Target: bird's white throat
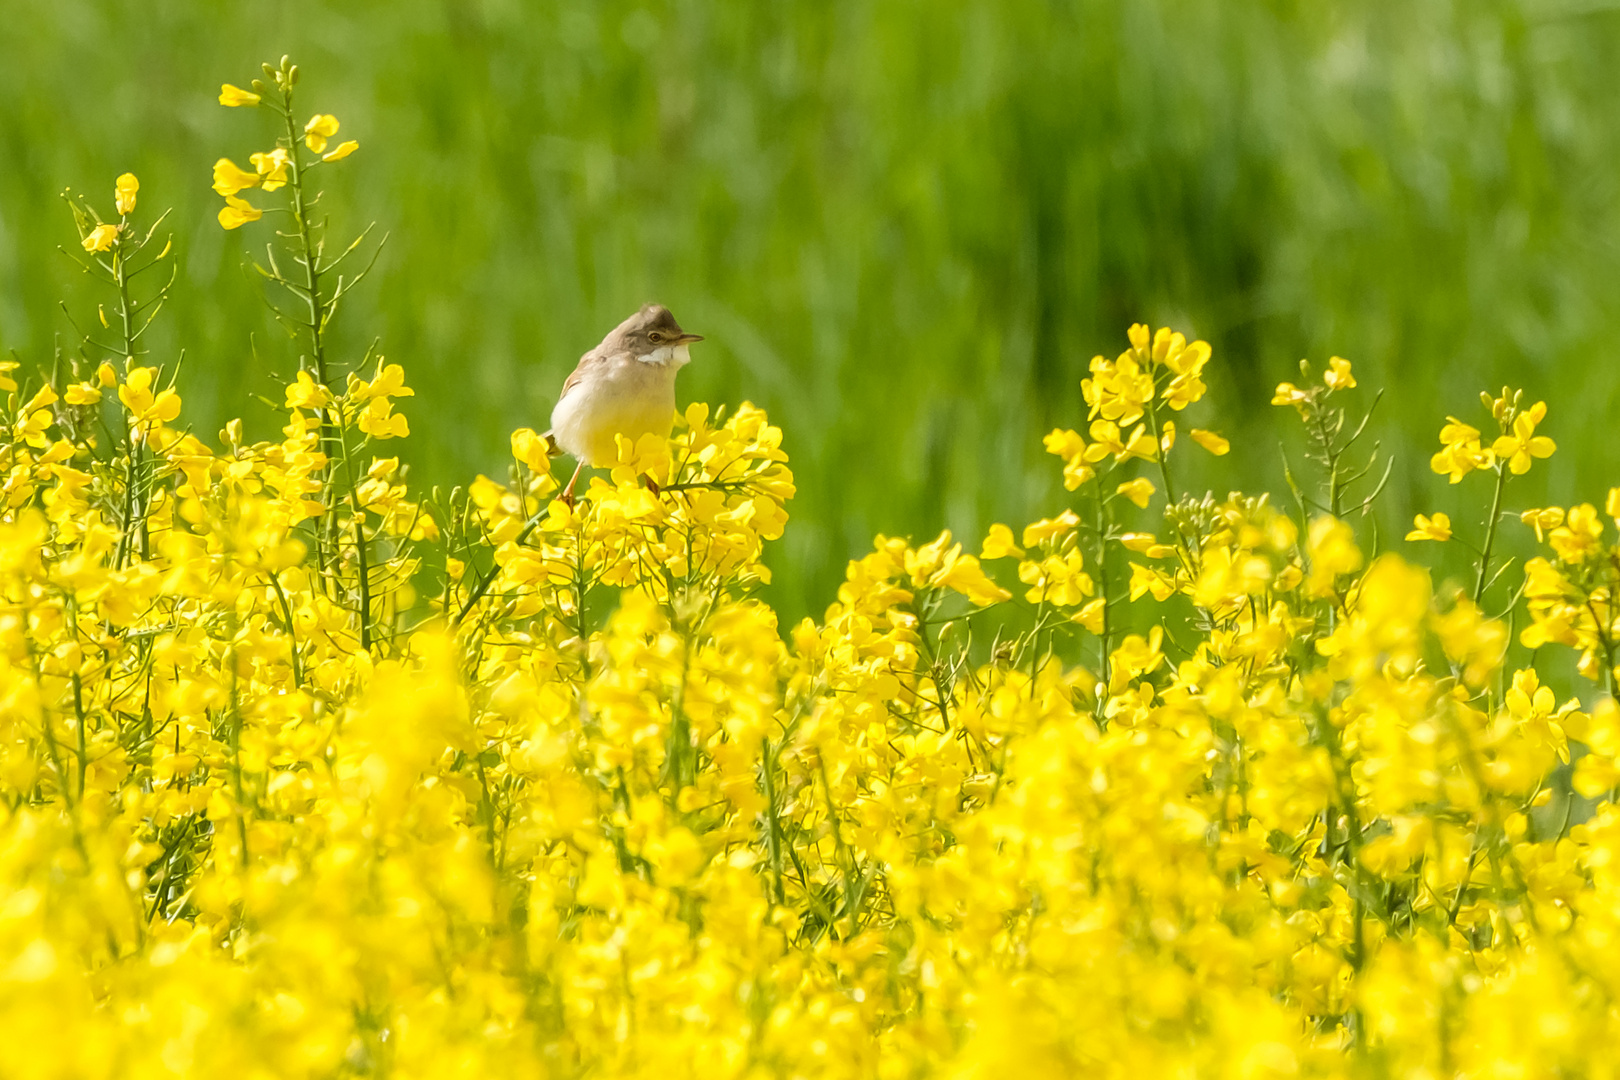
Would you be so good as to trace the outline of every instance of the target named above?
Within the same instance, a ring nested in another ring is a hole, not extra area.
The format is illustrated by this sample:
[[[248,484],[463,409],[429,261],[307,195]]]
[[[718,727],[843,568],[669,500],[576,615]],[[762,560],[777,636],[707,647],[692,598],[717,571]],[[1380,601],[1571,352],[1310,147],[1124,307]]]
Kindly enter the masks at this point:
[[[669,366],[677,369],[684,366],[690,362],[689,345],[682,344],[677,346],[662,346],[649,353],[635,357],[639,362],[662,367]]]

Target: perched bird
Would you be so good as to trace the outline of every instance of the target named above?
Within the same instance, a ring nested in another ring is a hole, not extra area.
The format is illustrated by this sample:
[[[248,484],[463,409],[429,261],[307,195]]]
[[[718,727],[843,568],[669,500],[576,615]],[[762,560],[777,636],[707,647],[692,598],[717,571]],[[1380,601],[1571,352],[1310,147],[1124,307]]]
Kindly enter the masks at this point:
[[[579,462],[562,498],[572,505],[574,487],[584,466],[612,465],[617,459],[615,435],[623,435],[632,441],[647,433],[669,434],[676,409],[674,383],[678,370],[690,361],[689,345],[704,338],[684,332],[666,307],[648,303],[609,333],[597,347],[587,352],[565,382],[551,417],[552,428],[545,437]]]

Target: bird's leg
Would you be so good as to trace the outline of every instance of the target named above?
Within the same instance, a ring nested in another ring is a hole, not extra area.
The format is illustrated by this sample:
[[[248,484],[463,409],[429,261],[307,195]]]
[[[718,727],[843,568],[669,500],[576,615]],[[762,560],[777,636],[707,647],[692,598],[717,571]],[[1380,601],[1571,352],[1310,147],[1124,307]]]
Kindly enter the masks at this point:
[[[573,475],[566,487],[559,497],[566,504],[572,508],[575,504],[574,488],[585,464],[581,460],[577,465]]]

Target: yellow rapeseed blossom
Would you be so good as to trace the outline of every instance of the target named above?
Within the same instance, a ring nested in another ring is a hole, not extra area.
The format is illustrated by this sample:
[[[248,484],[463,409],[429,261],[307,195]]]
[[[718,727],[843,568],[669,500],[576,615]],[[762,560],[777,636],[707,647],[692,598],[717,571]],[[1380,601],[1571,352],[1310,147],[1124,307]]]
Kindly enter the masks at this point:
[[[240,169],[230,159],[222,157],[216,161],[213,167],[213,191],[228,198],[243,190],[258,186],[263,178],[259,172]]]
[[[1558,507],[1550,507],[1524,510],[1519,516],[1523,523],[1531,526],[1535,531],[1538,543],[1544,541],[1546,531],[1563,524],[1565,514],[1563,509]]]
[[[1514,474],[1522,474],[1530,470],[1532,458],[1548,458],[1556,451],[1556,445],[1550,438],[1534,435],[1535,428],[1546,415],[1546,406],[1544,402],[1538,402],[1529,409],[1517,414],[1512,423],[1510,432],[1497,439],[1491,448],[1496,457],[1506,462]]]
[[[247,91],[228,83],[222,85],[218,99],[219,104],[231,107],[250,106],[257,106],[260,102],[261,98],[259,94]]]
[[[118,226],[104,223],[96,226],[82,239],[81,246],[88,252],[96,253],[109,250],[117,239],[119,231]]]
[[[309,149],[318,154],[324,151],[330,138],[338,131],[340,124],[336,118],[328,114],[317,114],[308,121],[304,128],[305,135],[304,142]]]
[[[115,184],[115,205],[119,214],[126,215],[133,212],[136,205],[139,182],[134,174],[125,172],[118,177]]]
[[[1442,472],[1492,470],[1478,560],[1462,583],[1386,552],[1334,464],[1347,365],[1279,396],[1314,420],[1290,498],[1180,495],[1170,417],[1211,370],[1206,346],[1135,325],[1125,354],[1092,367],[1086,422],[1045,436],[1068,491],[1042,518],[990,525],[977,556],[951,535],[875,537],[816,615],[784,623],[765,592],[797,489],[781,432],[758,407],[689,405],[669,436],[627,441],[570,504],[559,499],[550,445],[531,428],[511,433],[511,460],[422,499],[396,450],[420,407],[400,363],[328,368],[290,349],[274,424],[202,431],[154,356],[62,364],[51,376],[0,360],[0,963],[0,1014],[9,1071],[28,1076],[1317,1076],[1603,1076],[1620,1026],[1620,993],[1607,964],[1620,923],[1620,550],[1607,526],[1620,501],[1525,510],[1537,547],[1522,564],[1489,553],[1518,454],[1535,460],[1541,412],[1508,391],[1489,401],[1500,440],[1451,421]],[[1419,515],[1412,538],[1450,537],[1449,517]],[[288,101],[298,70],[286,59],[265,76]]]
[[[1422,540],[1444,541],[1451,539],[1452,533],[1449,516],[1442,512],[1438,512],[1431,516],[1420,514],[1416,515],[1413,529],[1404,536],[1407,541]]]
[[[249,155],[263,190],[269,192],[277,190],[286,183],[289,163],[288,153],[284,148],[278,147],[268,152]],[[228,195],[234,192],[225,191],[220,193]]]
[[[1006,525],[998,523],[992,525],[982,546],[980,558],[990,560],[1011,557],[1020,557],[1025,553],[1014,541],[1012,532]]]
[[[1472,470],[1492,468],[1496,462],[1493,452],[1482,447],[1480,430],[1451,417],[1442,429],[1440,439],[1444,447],[1431,458],[1431,468],[1435,473],[1448,476],[1451,483],[1456,484]]]
[[[1328,370],[1323,374],[1323,382],[1331,390],[1344,390],[1354,388],[1357,384],[1353,374],[1350,362],[1342,357],[1335,356],[1330,358]]]
[[[1116,489],[1117,494],[1122,495],[1140,508],[1145,508],[1155,491],[1154,484],[1145,478],[1137,478],[1120,484]]]
[[[1200,446],[1213,455],[1222,456],[1230,452],[1230,444],[1228,440],[1214,432],[1195,428],[1190,431],[1190,435]]]
[[[217,214],[220,225],[227,230],[233,230],[246,223],[258,220],[263,216],[263,211],[254,207],[244,199],[234,195],[227,195],[226,204]]]

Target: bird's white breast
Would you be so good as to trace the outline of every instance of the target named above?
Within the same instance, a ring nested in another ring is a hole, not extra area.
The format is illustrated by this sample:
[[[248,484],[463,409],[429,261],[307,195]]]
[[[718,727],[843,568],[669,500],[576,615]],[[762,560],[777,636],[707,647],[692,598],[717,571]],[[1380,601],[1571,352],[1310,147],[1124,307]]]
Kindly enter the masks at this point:
[[[669,434],[675,413],[674,380],[679,368],[690,361],[688,346],[666,346],[638,358],[625,353],[595,365],[560,399],[552,413],[552,428],[559,447],[590,466],[610,466],[616,459],[615,436],[621,434],[632,440],[649,433]]]

